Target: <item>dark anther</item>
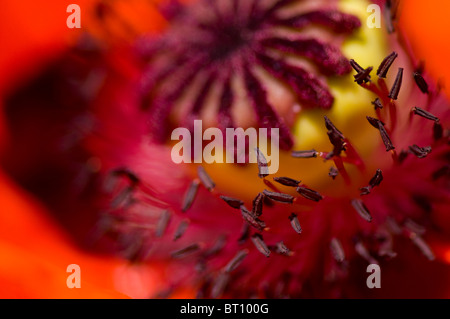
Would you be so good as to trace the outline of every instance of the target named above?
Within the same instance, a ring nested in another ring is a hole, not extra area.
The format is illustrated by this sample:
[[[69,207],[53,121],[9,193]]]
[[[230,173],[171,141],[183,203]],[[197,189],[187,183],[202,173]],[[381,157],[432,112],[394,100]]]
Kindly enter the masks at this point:
[[[257,159],[258,168],[259,174],[257,175],[261,178],[263,178],[269,175],[268,163],[263,153],[257,148],[256,147]]]
[[[368,82],[370,77],[370,73],[372,72],[373,68],[374,67],[367,67],[369,68],[365,69],[361,72],[355,75],[354,76],[355,80],[353,80],[359,84],[361,84],[364,82]]]
[[[424,94],[428,94],[429,92],[429,87],[427,83],[423,77],[419,72],[414,72],[413,75],[415,81],[418,87]]]
[[[330,243],[330,248],[333,256],[337,262],[343,262],[345,258],[345,254],[341,243],[338,239],[334,238],[333,238]]]
[[[258,193],[258,194],[253,201],[252,210],[252,214],[256,217],[258,217],[262,215],[263,206],[265,195],[264,193]]]
[[[393,52],[385,58],[380,65],[377,71],[377,73],[378,77],[382,78],[386,78],[388,72],[393,63],[398,56],[399,55],[395,52]]]
[[[255,216],[254,217],[253,213],[243,206],[240,207],[243,219],[251,226],[257,229],[259,231],[263,231],[266,226],[265,222],[259,219]]]
[[[293,151],[291,154],[292,157],[297,158],[315,158],[318,156],[318,152],[317,151],[313,149],[314,150],[300,151]]]
[[[379,98],[376,98],[375,100],[371,102],[372,104],[373,105],[374,105],[375,110],[379,109],[383,109],[383,106]]]
[[[310,189],[303,186],[299,186],[296,190],[298,193],[307,199],[318,202],[319,201],[323,199],[323,196],[319,193],[316,191]]]
[[[414,107],[412,110],[414,114],[415,114],[422,117],[432,121],[439,122],[439,118],[434,115],[431,113],[423,109],[418,107]]]
[[[171,253],[172,258],[177,258],[177,259],[185,257],[199,250],[200,248],[199,244],[192,244],[188,246],[177,251]]]
[[[362,218],[367,221],[370,222],[372,221],[372,217],[369,211],[365,205],[364,204],[362,200],[358,199],[355,199],[351,201],[351,203],[353,207]]]
[[[290,256],[292,253],[285,245],[283,242],[283,241],[279,242],[278,242],[275,247],[275,251],[279,254],[286,255],[286,256]]]
[[[186,231],[189,224],[190,223],[186,220],[182,220],[184,221],[181,221],[178,227],[175,232],[174,237],[174,241],[178,240],[179,239],[183,236]]]
[[[212,180],[208,174],[202,166],[199,166],[197,172],[199,178],[203,185],[210,191],[211,191],[215,188],[215,184]]]
[[[158,237],[162,237],[169,223],[171,216],[170,212],[166,210],[161,215],[157,223],[155,231],[155,237],[160,238]]]
[[[415,144],[411,146],[409,146],[409,148],[410,152],[416,156],[421,159],[427,157],[428,154],[431,153],[432,149],[430,146],[426,147],[419,147],[419,146]]]
[[[185,212],[191,207],[194,200],[198,191],[199,183],[197,180],[193,180],[195,181],[192,181],[188,189],[185,194],[183,201],[182,207],[182,211]]]
[[[330,167],[330,169],[328,175],[334,180],[335,180],[339,173],[337,169],[334,167]]]
[[[397,100],[401,88],[403,75],[403,68],[399,68],[395,81],[388,96],[389,98],[393,100]]]
[[[294,213],[292,213],[289,217],[290,222],[293,229],[299,234],[301,234],[302,230],[300,223],[296,214]]]
[[[258,234],[254,234],[251,238],[251,239],[257,250],[267,257],[269,257],[271,252],[270,251],[268,247],[263,240],[263,239],[262,235]]]
[[[248,250],[245,249],[238,252],[232,260],[224,267],[224,271],[227,273],[229,273],[236,269],[243,261],[248,254]]]
[[[264,190],[263,192],[265,196],[274,201],[280,202],[283,203],[293,203],[294,197],[288,194],[281,193]]]
[[[275,181],[285,186],[292,187],[297,187],[298,185],[301,181],[297,181],[297,180],[286,177],[275,177],[274,180]]]
[[[366,70],[358,64],[355,60],[351,59],[350,62],[350,64],[352,67],[357,73],[357,75],[362,73]],[[370,71],[362,80],[367,83],[368,82],[371,80],[370,73]],[[362,84],[360,83],[358,82],[358,84]],[[356,81],[356,78],[355,79]]]
[[[368,116],[366,117],[370,124],[379,130],[382,139],[384,144],[385,144],[386,150],[387,152],[395,149],[387,132],[385,128],[384,127],[384,123],[381,121],[377,119]]]
[[[378,169],[375,174],[370,181],[368,186],[361,188],[360,187],[361,193],[361,195],[366,195],[370,194],[371,190],[382,182],[383,178],[382,172],[381,169]]]
[[[238,209],[245,203],[241,200],[221,195],[220,198],[226,202],[227,204],[233,208]]]

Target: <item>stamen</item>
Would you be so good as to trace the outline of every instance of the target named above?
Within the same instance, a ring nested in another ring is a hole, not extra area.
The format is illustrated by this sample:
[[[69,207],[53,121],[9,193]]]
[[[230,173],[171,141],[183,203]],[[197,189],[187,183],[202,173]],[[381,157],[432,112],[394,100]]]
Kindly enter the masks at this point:
[[[237,199],[221,195],[220,198],[226,202],[230,207],[237,209],[238,209],[245,203],[241,200]]]
[[[197,173],[199,178],[201,182],[209,191],[213,191],[215,187],[215,183],[213,182],[211,178],[206,171],[202,166],[198,166]]]
[[[188,189],[185,194],[183,201],[181,210],[183,211],[181,212],[186,212],[192,205],[197,193],[199,185],[199,181],[197,180],[193,180],[195,181],[192,181]]]
[[[409,236],[409,237],[412,241],[419,249],[426,258],[431,261],[435,260],[435,256],[432,250],[429,245],[425,242],[423,238],[417,234],[413,232],[411,232]]]
[[[252,241],[258,251],[267,257],[269,257],[271,252],[270,251],[268,247],[263,240],[263,239],[262,235],[258,234],[254,234],[251,238]]]
[[[362,218],[368,222],[370,222],[372,221],[372,217],[369,211],[365,205],[364,204],[362,200],[358,199],[353,199],[351,202],[351,203],[353,207]]]
[[[299,234],[303,233],[302,232],[302,229],[300,223],[296,214],[294,213],[292,213],[289,217],[289,219],[291,223],[292,228]]]
[[[396,31],[395,30],[394,23],[393,23],[396,16],[397,9],[398,5],[396,0],[387,0],[384,8],[384,12],[383,12],[385,17],[384,22],[385,20],[387,30],[389,34],[391,34]]]
[[[162,237],[168,225],[171,218],[171,215],[169,211],[165,210],[161,215],[157,223],[155,233],[155,237],[159,238]]]
[[[432,121],[439,122],[439,118],[434,115],[431,113],[423,109],[418,107],[414,107],[412,110],[414,114],[415,114],[422,117]]]
[[[426,147],[419,147],[419,146],[415,144],[411,146],[409,146],[409,148],[410,152],[416,156],[421,159],[427,157],[430,152],[431,154],[432,149],[430,146]]]
[[[395,52],[393,52],[385,58],[380,65],[377,71],[377,74],[379,78],[386,78],[388,72],[393,63],[398,56],[399,55]]]
[[[315,158],[318,156],[318,152],[317,151],[313,149],[314,150],[302,151],[293,151],[291,154],[292,157],[297,158]]]
[[[131,197],[133,191],[133,187],[129,186],[119,192],[113,199],[110,204],[110,205],[112,209],[116,209],[123,204],[124,206],[125,204],[130,202],[132,198]]]
[[[342,263],[345,259],[345,253],[342,246],[341,242],[336,238],[333,238],[330,243],[330,247],[332,254],[334,258],[337,262]]]
[[[264,193],[259,193],[255,198],[253,201],[252,210],[252,214],[257,217],[261,216],[262,214],[263,206],[265,195]]]
[[[246,249],[239,251],[232,260],[230,260],[228,264],[224,267],[224,271],[227,273],[230,273],[238,267],[243,261],[247,256],[249,252],[247,249]]]
[[[359,84],[361,84],[364,82],[368,82],[368,79],[373,69],[373,67],[367,67],[369,68],[365,69],[361,72],[355,75],[354,76],[355,80],[353,80]]]
[[[377,186],[379,186],[383,179],[382,170],[378,168],[373,178],[370,180],[369,185],[373,188]]]
[[[297,180],[286,177],[274,177],[273,180],[283,185],[290,187],[297,187],[300,182],[301,184],[301,181],[297,181]]]
[[[379,130],[381,137],[386,148],[387,153],[388,152],[395,149],[395,148],[392,143],[388,134],[384,127],[384,123],[377,119],[368,116],[366,117],[370,124]]]
[[[426,231],[426,229],[425,227],[418,224],[409,218],[405,221],[404,226],[413,232],[419,235],[424,235]]]
[[[267,190],[264,190],[263,192],[265,196],[274,201],[280,202],[283,203],[293,203],[294,197],[288,194],[272,192]]]
[[[230,276],[229,274],[225,272],[221,272],[214,281],[212,285],[211,292],[211,298],[214,299],[221,297],[227,286],[230,280]]]
[[[269,175],[269,170],[267,161],[264,155],[259,149],[260,148],[256,148],[257,159],[258,169],[258,176],[261,178],[263,178]]]
[[[332,152],[329,153],[326,159],[328,159],[334,156],[339,156],[343,150],[345,150],[344,136],[343,135],[325,115],[325,125],[328,130],[327,134],[331,143],[334,147]]]
[[[335,180],[339,173],[339,171],[334,167],[330,167],[330,169],[328,175],[334,180]]]
[[[243,217],[246,222],[251,226],[255,228],[259,231],[263,231],[266,226],[265,222],[259,219],[250,212],[245,206],[241,206],[240,209]]]
[[[351,59],[350,62],[350,64],[352,67],[357,73],[358,74],[360,74],[366,70],[358,64],[355,60]],[[372,80],[369,74],[363,79],[366,83]],[[360,84],[359,82],[358,84]]]
[[[290,256],[292,255],[292,252],[287,248],[283,242],[283,241],[276,243],[276,252],[283,255]]]
[[[389,94],[388,97],[393,100],[397,100],[401,88],[403,75],[403,68],[399,68],[395,81]]]
[[[171,253],[172,258],[177,259],[179,259],[187,256],[199,250],[200,249],[200,245],[196,243],[188,246],[177,251]]]
[[[366,186],[361,188],[360,189],[361,193],[359,194],[362,196],[367,195],[371,193],[371,188],[370,186]]]
[[[372,102],[371,102],[374,106],[375,110],[383,109],[383,106],[379,98],[377,98]]]
[[[429,93],[429,87],[427,83],[423,77],[419,72],[414,72],[413,75],[415,81],[418,87],[422,92],[422,93],[427,94]]]
[[[323,196],[319,193],[316,191],[310,189],[303,186],[299,186],[296,190],[298,193],[307,199],[317,202],[323,199]]]
[[[336,127],[327,116],[324,116],[325,121],[325,125],[328,131],[332,131],[336,133],[339,137],[343,139],[345,138],[344,136]]]
[[[178,227],[175,232],[173,240],[176,241],[182,237],[186,231],[189,225],[189,221],[188,220],[184,220],[182,221],[181,221]]]
[[[374,187],[379,186],[383,179],[383,177],[381,169],[378,169],[375,174],[373,178],[370,180],[369,185],[369,186],[361,188],[361,195],[368,195]]]

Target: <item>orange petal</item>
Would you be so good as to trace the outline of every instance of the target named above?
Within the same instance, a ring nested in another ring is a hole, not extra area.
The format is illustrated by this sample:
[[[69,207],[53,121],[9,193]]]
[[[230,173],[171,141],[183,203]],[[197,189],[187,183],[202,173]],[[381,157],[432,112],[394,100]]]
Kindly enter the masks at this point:
[[[400,24],[412,46],[413,49],[418,58],[426,62],[426,67],[436,79],[443,79],[446,93],[450,98],[450,58],[450,44],[448,40],[448,35],[450,28],[450,20],[447,15],[450,10],[450,2],[447,0],[435,0],[432,4],[419,0],[409,0],[403,2],[400,18]]]

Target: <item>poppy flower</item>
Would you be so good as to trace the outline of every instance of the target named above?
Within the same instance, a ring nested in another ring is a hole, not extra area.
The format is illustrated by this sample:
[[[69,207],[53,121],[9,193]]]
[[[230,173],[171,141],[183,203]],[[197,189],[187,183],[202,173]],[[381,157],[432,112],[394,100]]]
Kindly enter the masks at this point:
[[[352,0],[301,2],[293,0],[242,1],[159,1],[152,4],[138,1],[98,2],[91,7],[84,32],[34,78],[10,92],[4,102],[10,138],[1,161],[9,174],[45,203],[81,247],[92,253],[109,253],[130,263],[136,286],[118,289],[133,297],[195,296],[200,298],[401,297],[448,297],[449,267],[449,103],[435,74],[436,66],[428,65],[427,50],[417,50],[414,40],[411,47],[406,31],[412,32],[412,10],[393,1],[376,1],[383,11],[383,28],[370,28],[366,22],[368,2]],[[258,163],[232,164],[176,164],[172,158],[171,131],[180,126],[194,132],[194,120],[202,120],[205,128],[279,128],[279,172],[269,175],[265,170],[267,149],[256,150]],[[368,264],[378,264],[382,271],[382,289],[369,289],[366,284]],[[125,273],[115,280],[125,282]]]

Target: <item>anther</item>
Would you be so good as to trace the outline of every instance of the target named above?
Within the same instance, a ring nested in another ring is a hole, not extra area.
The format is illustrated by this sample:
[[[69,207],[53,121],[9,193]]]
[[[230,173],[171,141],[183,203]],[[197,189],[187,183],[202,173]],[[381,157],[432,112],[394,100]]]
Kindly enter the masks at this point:
[[[229,273],[236,269],[243,261],[247,256],[249,252],[247,249],[246,249],[239,251],[232,260],[231,259],[225,267],[224,266],[224,271],[227,273]]]
[[[413,75],[415,81],[418,87],[422,92],[422,93],[427,94],[429,93],[429,87],[427,83],[423,77],[419,72],[414,72]]]
[[[212,180],[211,178],[206,171],[202,166],[198,166],[197,173],[198,176],[201,182],[209,191],[213,191],[214,187],[215,189],[215,184]]]
[[[221,195],[220,198],[226,202],[230,207],[237,209],[238,209],[245,203],[241,200],[237,199]]]
[[[302,229],[300,223],[298,219],[298,216],[294,213],[292,213],[289,217],[290,222],[293,229],[299,234],[301,234],[302,233]]]
[[[197,193],[199,185],[199,181],[197,180],[195,180],[191,182],[191,183],[185,194],[183,201],[181,210],[184,212],[186,212],[192,205]]]
[[[294,197],[288,194],[274,192],[266,190],[263,191],[263,192],[266,197],[272,200],[283,203],[293,203]]]
[[[301,181],[297,181],[297,180],[286,177],[276,177],[272,178],[278,183],[279,183],[285,186],[292,187],[297,187],[300,182],[301,184]]]
[[[365,205],[364,204],[362,200],[358,199],[353,199],[351,202],[352,206],[361,217],[368,222],[370,222],[372,221],[372,217],[369,211]]]
[[[307,199],[318,202],[319,201],[323,199],[323,196],[319,193],[316,191],[310,189],[303,186],[299,186],[296,190],[298,193]]]
[[[297,158],[315,158],[318,156],[318,152],[317,151],[313,149],[314,150],[300,151],[293,151],[291,154],[292,157]]]
[[[398,56],[399,55],[395,52],[393,52],[385,58],[380,65],[377,71],[377,74],[379,78],[386,78],[386,76],[390,68],[395,60]]]
[[[403,75],[403,68],[399,68],[395,81],[388,96],[389,98],[393,100],[397,100],[401,88]]]
[[[262,235],[258,234],[254,234],[251,238],[252,241],[258,251],[267,257],[269,257],[271,252],[270,251],[270,250],[263,240],[263,239]]]

